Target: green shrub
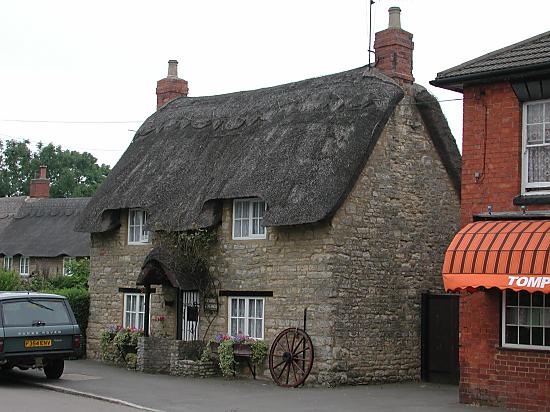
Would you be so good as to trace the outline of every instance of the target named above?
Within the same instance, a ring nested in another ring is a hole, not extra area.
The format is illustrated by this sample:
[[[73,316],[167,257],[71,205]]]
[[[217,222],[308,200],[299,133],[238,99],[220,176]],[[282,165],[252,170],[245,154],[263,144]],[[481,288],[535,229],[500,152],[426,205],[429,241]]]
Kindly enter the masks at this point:
[[[107,330],[103,331],[100,338],[100,348],[102,359],[108,362],[124,365],[131,369],[135,369],[137,358],[137,346],[139,337],[143,336],[143,331],[131,328],[123,328],[119,326],[112,326]]]
[[[88,323],[90,300],[90,295],[88,290],[80,288],[67,288],[63,289],[54,289],[43,291],[47,293],[52,293],[67,297],[75,316],[77,322],[81,330],[83,344],[83,348],[85,348],[86,334]]]
[[[0,269],[0,291],[15,291],[21,289],[21,282],[20,275],[16,273],[11,271],[7,271]]]

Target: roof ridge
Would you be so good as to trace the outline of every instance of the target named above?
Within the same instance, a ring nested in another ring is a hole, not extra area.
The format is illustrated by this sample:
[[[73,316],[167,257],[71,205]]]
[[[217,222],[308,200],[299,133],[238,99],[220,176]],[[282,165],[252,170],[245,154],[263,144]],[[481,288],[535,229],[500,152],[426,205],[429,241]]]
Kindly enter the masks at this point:
[[[465,68],[475,63],[477,63],[505,52],[510,51],[518,47],[523,46],[532,42],[535,42],[542,38],[546,37],[550,37],[550,31],[545,32],[529,38],[513,44],[485,54],[458,65],[437,73],[436,79],[440,79],[446,77],[446,74]]]

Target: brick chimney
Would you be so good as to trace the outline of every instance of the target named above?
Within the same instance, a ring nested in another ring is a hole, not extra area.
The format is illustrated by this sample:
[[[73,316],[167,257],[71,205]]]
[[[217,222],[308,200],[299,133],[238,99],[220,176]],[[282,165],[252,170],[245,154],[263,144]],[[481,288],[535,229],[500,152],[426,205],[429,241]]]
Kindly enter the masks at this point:
[[[178,78],[177,70],[178,60],[168,60],[168,73],[167,77],[157,82],[156,95],[157,93],[157,110],[166,103],[179,97],[188,95],[188,81]]]
[[[375,40],[374,44],[375,52],[375,67],[401,84],[411,84],[415,81],[412,74],[413,62],[413,54],[414,44],[412,40],[413,35],[401,28],[400,16],[401,10],[399,7],[391,7],[389,10],[389,23],[388,28],[375,34]]]
[[[40,166],[39,177],[31,180],[29,194],[31,198],[49,198],[50,180],[46,177],[47,170],[47,166]]]

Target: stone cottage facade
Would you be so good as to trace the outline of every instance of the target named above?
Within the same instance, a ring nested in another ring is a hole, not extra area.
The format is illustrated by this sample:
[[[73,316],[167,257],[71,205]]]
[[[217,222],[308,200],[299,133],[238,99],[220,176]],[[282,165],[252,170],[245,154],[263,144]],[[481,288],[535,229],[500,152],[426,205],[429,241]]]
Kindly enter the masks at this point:
[[[412,82],[412,35],[401,29],[396,9],[389,29],[377,34],[379,68],[369,67],[261,90],[198,98],[182,96],[163,105],[141,127],[129,148],[90,202],[77,227],[92,234],[88,356],[99,357],[99,335],[112,324],[148,327],[149,336],[181,340],[208,339],[217,333],[243,333],[270,342],[285,327],[301,327],[307,307],[307,330],[314,343],[315,359],[310,381],[327,384],[393,382],[420,378],[420,295],[426,291],[442,291],[440,268],[445,247],[458,224],[460,156],[439,105],[426,90]],[[209,256],[209,270],[215,280],[214,312],[211,306],[213,297],[196,295],[161,256],[164,235],[205,228],[215,232],[216,242]],[[138,283],[155,289],[150,301],[150,319],[145,319],[145,297]],[[385,64],[397,52],[405,64]],[[171,61],[169,75],[178,77]]]
[[[550,86],[550,31],[495,51],[439,73],[432,84],[464,94],[464,106],[461,229],[450,244],[443,270],[446,289],[460,292],[460,401],[464,403],[498,406],[528,411],[550,411]]]
[[[67,262],[73,259],[87,257],[90,253],[90,236],[85,233],[75,232],[74,227],[80,213],[88,202],[90,198],[75,198],[67,199],[49,198],[49,180],[46,175],[46,167],[42,166],[38,178],[32,179],[28,197],[8,197],[0,198],[0,263],[4,270],[12,271],[20,274],[23,279],[34,275],[47,277],[60,276],[67,273],[68,269]]]

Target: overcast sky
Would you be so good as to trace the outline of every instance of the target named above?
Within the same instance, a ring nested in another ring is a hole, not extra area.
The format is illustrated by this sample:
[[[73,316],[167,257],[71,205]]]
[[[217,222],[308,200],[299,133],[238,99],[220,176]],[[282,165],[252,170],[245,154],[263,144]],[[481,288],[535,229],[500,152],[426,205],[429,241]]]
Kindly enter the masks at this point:
[[[168,59],[179,60],[179,76],[189,81],[190,96],[208,95],[260,88],[351,69],[368,64],[368,0],[267,0],[123,1],[46,1],[6,0],[0,4],[0,139],[26,139],[58,144],[64,148],[92,152],[101,162],[113,166],[122,154],[142,121],[154,112],[156,104],[156,81],[166,76]],[[458,94],[431,87],[428,83],[438,72],[483,54],[549,30],[550,0],[463,0],[459,1],[413,0],[376,0],[373,10],[374,31],[385,29],[388,23],[388,7],[400,6],[402,27],[414,35],[414,74],[417,83],[427,86],[440,100],[461,98]],[[462,101],[441,102],[459,146],[462,132]]]

